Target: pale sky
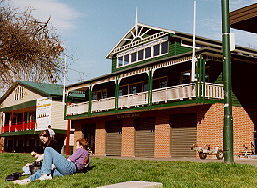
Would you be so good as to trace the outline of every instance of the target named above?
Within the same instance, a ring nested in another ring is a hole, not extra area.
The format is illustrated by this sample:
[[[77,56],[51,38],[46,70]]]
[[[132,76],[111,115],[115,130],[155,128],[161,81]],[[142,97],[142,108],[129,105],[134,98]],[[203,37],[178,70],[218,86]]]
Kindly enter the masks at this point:
[[[193,13],[193,0],[10,0],[14,6],[23,9],[26,7],[31,7],[34,9],[33,14],[37,19],[46,20],[51,15],[51,26],[55,27],[66,49],[66,53],[73,56],[73,60],[68,58],[69,69],[68,78],[68,84],[90,79],[104,74],[111,73],[111,61],[105,58],[107,54],[121,38],[135,23],[135,18],[136,6],[138,11],[138,18],[139,22],[149,25],[187,33],[192,33]],[[196,34],[203,37],[217,40],[221,40],[221,0],[197,0],[197,19]],[[256,40],[257,42],[257,34],[252,34],[245,32],[231,29],[231,32],[234,32],[236,37],[236,44],[257,49]],[[230,0],[230,9],[231,11],[250,4],[256,3],[256,0]]]

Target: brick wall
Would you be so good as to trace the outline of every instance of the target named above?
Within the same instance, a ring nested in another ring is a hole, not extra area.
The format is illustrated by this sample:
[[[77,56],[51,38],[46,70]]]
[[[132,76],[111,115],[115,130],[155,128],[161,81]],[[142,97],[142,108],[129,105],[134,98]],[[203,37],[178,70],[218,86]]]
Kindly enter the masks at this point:
[[[106,137],[105,122],[105,120],[103,119],[98,119],[96,122],[96,127],[95,144],[95,155],[104,156],[105,156]]]
[[[197,143],[199,146],[203,146],[206,144],[210,144],[211,147],[218,147],[223,148],[223,123],[224,113],[223,104],[218,103],[212,105],[209,107],[202,106],[198,112],[197,139]],[[239,152],[243,150],[243,144],[250,148],[251,144],[251,141],[253,141],[254,121],[251,115],[253,112],[247,110],[243,107],[232,107],[233,115],[233,120],[234,142],[234,154],[238,154]]]
[[[170,117],[169,113],[161,111],[157,111],[159,112],[156,112],[156,118],[155,123],[156,121],[155,130],[155,147],[154,156],[157,158],[165,158],[170,157]]]
[[[249,148],[251,148],[251,142],[253,141],[254,121],[251,117],[252,112],[250,111],[246,111],[245,108],[241,107],[233,107],[233,117],[234,137],[234,153],[237,154],[241,151],[243,150],[243,145],[245,145]]]
[[[156,117],[155,134],[155,150],[154,156],[157,158],[161,158],[170,157],[170,114],[187,113],[197,113],[197,145],[202,146],[208,144],[212,147],[218,147],[223,148],[223,122],[224,106],[220,103],[215,104],[206,105],[184,108],[175,108],[167,110],[153,111],[138,113],[136,118],[152,117]],[[253,140],[254,122],[256,122],[257,117],[255,109],[247,109],[243,107],[233,107],[234,137],[234,153],[237,154],[243,150],[243,146],[244,144],[250,148],[250,144]],[[121,156],[135,157],[134,147],[135,141],[135,130],[133,124],[134,117],[124,117],[122,120],[122,141]],[[105,156],[105,150],[106,139],[105,122],[107,117],[96,119],[92,119],[92,122],[96,123],[95,150],[95,154]],[[78,123],[75,127],[75,140],[83,136],[81,129],[81,125]],[[117,118],[116,117],[108,117],[108,121]],[[208,156],[208,158],[215,158],[215,156]]]
[[[122,141],[121,156],[134,157],[135,157],[134,149],[134,145],[135,131],[133,123],[133,118],[127,118],[122,120]]]
[[[75,142],[75,141],[81,138],[84,138],[84,136],[82,132],[82,125],[76,122],[75,123],[74,128],[75,126],[74,137],[74,144]]]

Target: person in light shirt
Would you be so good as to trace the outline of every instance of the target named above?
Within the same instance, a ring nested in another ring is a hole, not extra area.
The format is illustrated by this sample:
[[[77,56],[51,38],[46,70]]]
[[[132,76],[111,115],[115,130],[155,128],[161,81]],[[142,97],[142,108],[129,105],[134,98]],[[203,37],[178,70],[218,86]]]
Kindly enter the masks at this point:
[[[48,129],[47,129],[49,132],[51,138],[54,139],[55,133],[53,129],[52,130],[51,125],[48,125]]]

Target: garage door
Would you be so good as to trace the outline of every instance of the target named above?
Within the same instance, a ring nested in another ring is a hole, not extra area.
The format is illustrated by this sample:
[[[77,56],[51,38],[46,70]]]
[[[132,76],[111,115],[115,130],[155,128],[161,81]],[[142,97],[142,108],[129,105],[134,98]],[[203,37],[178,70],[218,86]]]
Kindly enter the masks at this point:
[[[121,151],[122,135],[122,122],[120,121],[108,121],[106,124],[106,133],[107,131],[106,138],[106,155],[119,156],[121,155]]]
[[[154,157],[154,153],[155,135],[155,119],[153,118],[146,118],[144,119],[139,119],[135,120],[135,128],[136,132],[135,137],[135,156],[138,157],[147,157],[152,158]]]
[[[174,157],[195,157],[196,155],[195,151],[191,151],[191,146],[196,143],[197,134],[197,130],[196,127],[197,123],[196,114],[176,114],[178,115],[173,115],[171,118],[171,156]]]

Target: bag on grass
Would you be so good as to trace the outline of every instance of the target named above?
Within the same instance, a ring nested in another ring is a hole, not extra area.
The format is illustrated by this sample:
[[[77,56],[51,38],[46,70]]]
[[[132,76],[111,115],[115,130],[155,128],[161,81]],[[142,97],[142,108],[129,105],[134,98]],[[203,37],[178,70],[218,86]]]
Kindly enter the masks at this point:
[[[33,174],[40,169],[41,169],[42,163],[41,161],[34,161],[30,166],[29,164],[29,169],[31,174]]]
[[[9,175],[5,178],[5,181],[13,181],[17,180],[21,177],[22,173],[14,172],[16,173],[13,173]]]

